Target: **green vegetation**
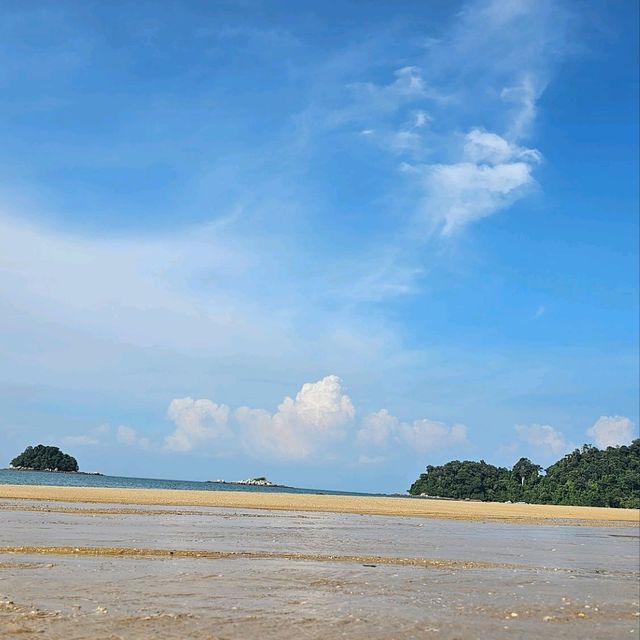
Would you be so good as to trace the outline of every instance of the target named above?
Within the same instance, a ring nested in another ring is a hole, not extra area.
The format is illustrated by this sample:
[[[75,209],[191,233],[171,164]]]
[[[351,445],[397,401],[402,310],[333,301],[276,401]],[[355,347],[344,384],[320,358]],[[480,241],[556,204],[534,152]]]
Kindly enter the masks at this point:
[[[546,469],[546,474],[541,474],[543,468],[522,457],[511,469],[493,466],[483,461],[453,461],[441,466],[427,466],[426,473],[421,474],[408,491],[412,495],[425,495],[449,498],[489,501],[505,501],[568,505],[640,508],[640,439],[636,439],[629,446],[609,447],[604,451],[588,444],[575,450]]]
[[[40,444],[34,447],[28,446],[25,451],[11,461],[11,466],[17,468],[44,471],[58,471],[77,472],[79,468],[75,458],[60,451],[59,447],[47,446]]]

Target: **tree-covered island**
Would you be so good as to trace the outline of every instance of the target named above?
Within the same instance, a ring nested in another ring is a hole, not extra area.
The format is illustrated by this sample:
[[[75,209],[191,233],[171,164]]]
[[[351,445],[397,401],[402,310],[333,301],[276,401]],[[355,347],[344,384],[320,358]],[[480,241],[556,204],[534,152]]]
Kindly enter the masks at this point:
[[[543,475],[541,467],[523,457],[510,469],[495,466],[482,461],[453,461],[440,466],[429,465],[409,489],[410,495],[472,500],[524,502],[542,504],[640,508],[640,439],[636,439],[629,446],[611,447],[601,450],[589,444],[575,450],[547,468]]]
[[[76,459],[68,454],[62,452],[58,447],[39,444],[35,447],[29,446],[19,455],[11,461],[10,467],[14,469],[44,471],[78,472],[79,467]]]

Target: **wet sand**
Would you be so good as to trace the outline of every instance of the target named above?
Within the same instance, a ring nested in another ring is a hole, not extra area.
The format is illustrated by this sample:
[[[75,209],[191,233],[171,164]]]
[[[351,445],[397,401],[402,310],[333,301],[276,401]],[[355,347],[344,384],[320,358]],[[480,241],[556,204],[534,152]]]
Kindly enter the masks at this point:
[[[225,492],[143,489],[127,489],[17,485],[0,485],[0,498],[16,498],[34,500],[53,500],[57,501],[130,505],[200,506],[314,512],[349,513],[373,515],[427,517],[490,521],[495,520],[526,523],[564,521],[580,521],[586,523],[638,523],[640,519],[640,510],[546,505],[491,503],[392,497],[371,497],[223,491]]]
[[[341,510],[360,508],[362,512],[320,511],[317,499],[345,500],[330,496],[288,496],[307,508],[286,510],[277,496],[231,494],[275,501],[277,509],[216,506],[189,503],[183,507],[175,502],[189,499],[180,492],[143,492],[144,501],[136,503],[129,489],[126,503],[115,503],[112,489],[106,497],[72,489],[76,502],[61,502],[42,495],[32,498],[0,497],[0,637],[15,639],[196,639],[334,640],[340,638],[375,640],[510,638],[610,639],[635,637],[639,632],[639,530],[633,521],[602,519],[603,526],[592,526],[593,514],[572,520],[565,510],[546,517],[545,524],[526,522],[532,515],[517,511],[510,519],[488,517],[478,503],[442,503],[446,508],[459,507],[467,517],[435,517],[429,506],[417,516],[388,515],[389,505],[371,507],[368,497],[337,505]],[[411,504],[395,508],[421,508],[422,500],[391,500]],[[362,513],[367,507],[385,511],[383,516]],[[170,493],[170,503],[161,503],[157,493]],[[201,499],[215,501],[220,496],[207,494]],[[110,500],[96,507],[101,497]],[[528,505],[503,505],[520,509]]]

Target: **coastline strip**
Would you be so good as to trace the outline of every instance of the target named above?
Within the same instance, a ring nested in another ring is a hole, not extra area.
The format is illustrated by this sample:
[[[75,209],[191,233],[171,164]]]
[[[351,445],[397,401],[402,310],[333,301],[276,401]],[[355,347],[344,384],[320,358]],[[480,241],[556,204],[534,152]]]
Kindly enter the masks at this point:
[[[124,557],[196,558],[209,559],[280,560],[347,563],[354,563],[372,565],[389,565],[410,566],[441,569],[484,569],[493,568],[510,570],[529,567],[515,564],[466,560],[414,558],[386,556],[335,555],[286,552],[238,551],[220,551],[142,548],[109,547],[37,546],[0,546],[0,554],[25,554]]]
[[[640,525],[640,510],[593,507],[475,502],[392,497],[337,496],[333,495],[216,491],[47,486],[41,485],[0,485],[0,498],[75,503],[124,505],[156,505],[180,507],[212,507],[304,512],[347,513],[366,515],[398,516],[508,522],[530,524],[565,524],[569,520],[573,524],[608,525]]]

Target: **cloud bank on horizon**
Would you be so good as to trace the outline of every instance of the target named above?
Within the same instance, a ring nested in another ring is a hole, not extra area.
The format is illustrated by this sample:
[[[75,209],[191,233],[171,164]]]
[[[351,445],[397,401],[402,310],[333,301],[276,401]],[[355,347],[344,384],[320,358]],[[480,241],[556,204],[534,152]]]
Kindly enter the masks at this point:
[[[271,11],[175,6],[162,14],[146,3],[88,9],[76,3],[9,7],[0,21],[1,83],[13,96],[0,107],[5,145],[0,154],[0,391],[5,404],[0,441],[7,450],[47,437],[84,450],[95,467],[105,445],[122,453],[114,473],[160,473],[168,454],[179,460],[175,474],[205,473],[210,457],[223,469],[247,468],[262,460],[306,483],[313,465],[336,470],[336,484],[365,488],[384,471],[392,488],[419,472],[426,462],[452,457],[529,456],[551,461],[588,437],[600,447],[626,443],[637,433],[637,274],[629,267],[637,256],[636,192],[624,191],[637,164],[628,132],[636,117],[624,110],[635,77],[624,46],[627,20],[604,6],[597,9],[616,35],[615,46],[571,4],[537,0],[476,0],[441,6],[372,7],[366,23],[351,3]],[[570,90],[586,71],[601,82],[613,79],[607,98],[599,86]],[[600,126],[597,114],[606,109],[615,125]],[[585,130],[598,155],[584,147]],[[331,35],[339,23],[345,37]]]
[[[358,464],[377,464],[406,457],[408,450],[423,454],[450,448],[469,449],[468,428],[461,424],[448,425],[426,418],[404,423],[384,408],[359,418],[352,400],[344,391],[342,381],[338,376],[330,375],[315,382],[303,384],[294,398],[286,396],[274,412],[242,406],[233,410],[225,404],[218,404],[208,399],[176,398],[170,402],[167,415],[176,428],[164,438],[164,443],[153,443],[137,434],[135,429],[122,425],[113,430],[105,424],[85,435],[65,437],[65,443],[72,445],[87,446],[104,445],[114,437],[119,443],[148,450],[153,446],[162,451],[184,453],[196,450],[209,457],[224,457],[241,454],[261,460],[332,462],[348,463],[348,458],[339,453],[339,443],[347,443],[346,451],[351,457],[356,450]],[[549,425],[516,425],[515,431],[520,441],[531,446],[536,456],[548,461],[555,460],[575,448],[562,433]],[[637,435],[636,425],[629,418],[618,416],[601,416],[585,433],[601,448],[628,445]]]

